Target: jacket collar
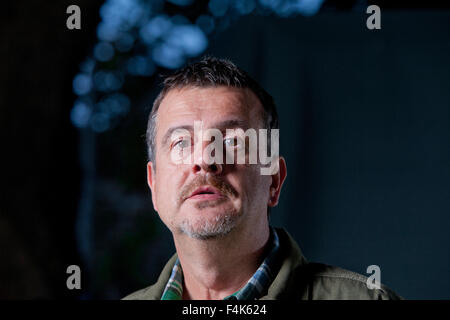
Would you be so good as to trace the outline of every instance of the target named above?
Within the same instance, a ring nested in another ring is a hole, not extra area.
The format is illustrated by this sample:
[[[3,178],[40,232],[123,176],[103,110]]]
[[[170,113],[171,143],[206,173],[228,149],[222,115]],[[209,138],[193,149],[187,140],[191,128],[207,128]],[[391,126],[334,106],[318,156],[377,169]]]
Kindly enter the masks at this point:
[[[279,237],[282,258],[280,260],[281,265],[277,274],[269,288],[267,294],[260,299],[263,300],[275,300],[287,296],[291,288],[294,284],[294,281],[291,281],[296,269],[307,264],[307,260],[303,256],[299,247],[293,238],[289,234],[288,232],[281,228],[275,228]],[[173,268],[178,257],[175,253],[166,264],[155,284],[143,290],[142,294],[142,298],[145,299],[157,300],[161,299],[162,294],[169,279]]]
[[[302,253],[296,242],[286,230],[280,228],[276,228],[279,237],[283,258],[281,258],[281,265],[279,271],[268,290],[268,292],[266,296],[261,297],[261,300],[275,300],[283,298],[289,298],[290,293],[297,283],[294,278],[300,268],[306,266],[308,262]]]

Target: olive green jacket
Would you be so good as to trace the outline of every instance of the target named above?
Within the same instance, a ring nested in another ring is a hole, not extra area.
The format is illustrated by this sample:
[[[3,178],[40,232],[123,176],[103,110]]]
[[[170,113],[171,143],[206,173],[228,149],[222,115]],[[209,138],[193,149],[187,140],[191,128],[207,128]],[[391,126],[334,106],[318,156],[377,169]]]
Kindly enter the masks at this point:
[[[303,256],[296,242],[285,230],[277,228],[277,233],[279,237],[282,260],[278,273],[270,286],[266,295],[260,298],[263,300],[293,299],[310,300],[318,299],[335,300],[343,300],[402,299],[388,288],[382,285],[377,289],[368,289],[366,282],[368,278],[359,274],[336,267],[317,263],[310,263]],[[172,269],[177,257],[176,253],[167,263],[155,284],[126,296],[123,300],[159,300],[161,297],[171,273]]]

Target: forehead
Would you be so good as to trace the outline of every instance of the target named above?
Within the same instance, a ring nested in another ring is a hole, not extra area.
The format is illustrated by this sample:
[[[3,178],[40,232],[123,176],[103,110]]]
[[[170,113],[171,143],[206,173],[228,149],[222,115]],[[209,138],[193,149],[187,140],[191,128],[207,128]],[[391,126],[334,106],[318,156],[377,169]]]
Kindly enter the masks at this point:
[[[261,128],[264,110],[259,100],[251,90],[247,89],[220,86],[218,87],[188,87],[170,90],[162,101],[158,111],[158,120],[157,131],[162,131],[173,125],[190,125],[197,120],[201,120],[207,128],[210,124],[221,121],[234,119],[246,121],[251,128]]]

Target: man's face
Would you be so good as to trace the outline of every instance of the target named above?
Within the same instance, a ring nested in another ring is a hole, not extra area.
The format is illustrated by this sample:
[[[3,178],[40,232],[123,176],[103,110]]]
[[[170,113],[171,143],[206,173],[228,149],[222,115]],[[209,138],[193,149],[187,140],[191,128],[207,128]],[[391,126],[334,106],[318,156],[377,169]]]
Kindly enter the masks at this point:
[[[251,127],[257,131],[263,127],[262,115],[264,111],[258,99],[250,90],[222,86],[207,88],[190,87],[170,90],[162,101],[158,111],[155,142],[156,148],[155,164],[148,162],[148,182],[152,192],[152,198],[155,209],[163,221],[174,234],[186,234],[195,238],[206,239],[225,234],[238,227],[243,228],[260,225],[267,222],[267,205],[270,205],[273,194],[272,185],[272,176],[261,175],[259,164],[222,164],[208,164],[204,150],[212,141],[204,141],[202,136],[194,128],[194,121],[201,121],[203,133],[212,128],[221,130],[226,144],[233,140],[226,136],[226,129],[242,128],[244,132]],[[173,155],[182,153],[191,160],[186,162],[174,161]]]

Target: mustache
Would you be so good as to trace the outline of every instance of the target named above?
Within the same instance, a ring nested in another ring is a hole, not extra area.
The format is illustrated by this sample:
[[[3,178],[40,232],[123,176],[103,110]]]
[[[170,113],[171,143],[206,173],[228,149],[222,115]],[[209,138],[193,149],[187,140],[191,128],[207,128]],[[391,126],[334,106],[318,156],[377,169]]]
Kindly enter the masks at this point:
[[[196,189],[202,186],[211,186],[219,190],[220,193],[226,196],[236,197],[238,193],[230,184],[219,178],[208,173],[205,175],[197,176],[194,180],[182,188],[181,192],[180,190],[179,202],[181,202],[188,198]]]

